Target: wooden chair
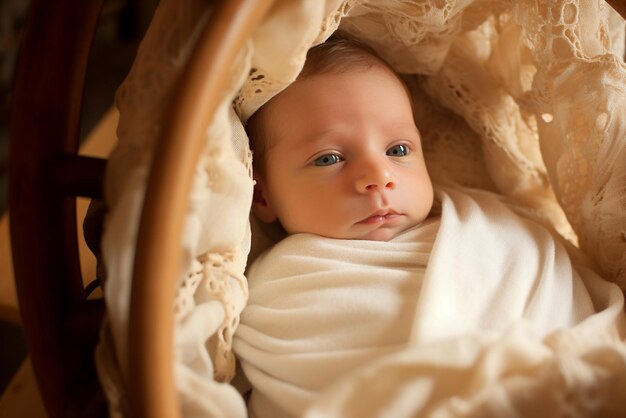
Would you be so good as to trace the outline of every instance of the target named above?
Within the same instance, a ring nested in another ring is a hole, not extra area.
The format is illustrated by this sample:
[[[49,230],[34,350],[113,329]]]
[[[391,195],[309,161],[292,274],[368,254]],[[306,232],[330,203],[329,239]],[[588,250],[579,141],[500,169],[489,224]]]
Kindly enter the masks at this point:
[[[102,300],[87,300],[80,275],[76,237],[75,196],[100,197],[105,161],[77,155],[82,94],[87,62],[103,0],[32,0],[30,14],[25,29],[12,103],[9,179],[9,199],[12,249],[22,323],[32,363],[45,406],[51,417],[106,415],[106,408],[95,377],[93,354],[104,310]],[[136,254],[131,305],[129,361],[130,365],[129,396],[134,417],[176,417],[180,414],[173,384],[172,351],[174,283],[181,253],[176,244],[181,236],[183,216],[197,156],[202,145],[203,132],[220,100],[221,87],[230,75],[230,65],[252,31],[272,4],[271,0],[229,0],[217,4],[187,66],[156,150],[143,209]],[[626,1],[611,0],[612,6],[626,17]]]
[[[43,401],[50,416],[102,416],[106,414],[104,399],[99,392],[93,361],[93,354],[104,309],[103,300],[87,300],[79,266],[75,205],[75,196],[96,197],[101,196],[101,187],[105,164],[104,160],[78,156],[79,135],[83,88],[89,53],[103,0],[87,1],[32,1],[23,36],[11,104],[9,164],[9,207],[12,250],[21,321],[32,364]]]

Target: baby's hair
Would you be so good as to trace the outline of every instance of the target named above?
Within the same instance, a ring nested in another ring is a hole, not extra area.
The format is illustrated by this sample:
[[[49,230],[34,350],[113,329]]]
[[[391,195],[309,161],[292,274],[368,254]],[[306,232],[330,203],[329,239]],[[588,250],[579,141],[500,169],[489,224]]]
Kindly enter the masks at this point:
[[[392,67],[369,46],[358,40],[337,32],[325,42],[310,48],[307,54],[304,66],[296,80],[302,80],[315,75],[331,73],[343,73],[357,69],[367,70],[375,66],[381,66],[396,74]],[[265,155],[271,143],[271,139],[264,125],[263,111],[265,106],[264,104],[249,118],[246,124],[246,130],[250,139],[250,143],[253,154],[253,166],[262,177],[265,172]]]
[[[356,39],[348,37],[340,33],[336,33],[324,43],[315,46],[308,51],[304,67],[298,76],[298,81],[313,75],[328,73],[343,73],[355,69],[369,69],[376,65],[382,65],[393,71],[392,67],[376,53],[374,49],[362,42]]]

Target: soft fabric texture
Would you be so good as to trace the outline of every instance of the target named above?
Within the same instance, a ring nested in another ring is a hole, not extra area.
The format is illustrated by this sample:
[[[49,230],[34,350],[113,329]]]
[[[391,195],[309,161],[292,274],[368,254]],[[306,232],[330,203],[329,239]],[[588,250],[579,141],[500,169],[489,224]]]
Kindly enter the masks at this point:
[[[429,256],[439,225],[438,217],[406,232],[391,242],[329,239],[310,234],[298,234],[290,236],[259,257],[248,272],[250,296],[235,338],[234,347],[248,379],[254,387],[250,404],[252,413],[261,417],[277,416],[274,407],[271,414],[263,400],[266,393],[276,405],[287,406],[293,417],[299,414],[315,394],[347,371],[405,347],[410,338],[414,314]]]
[[[256,417],[301,416],[310,404],[315,404],[318,394],[347,373],[395,355],[409,366],[412,357],[402,352],[417,350],[416,362],[420,367],[429,347],[438,347],[453,340],[496,341],[495,335],[522,332],[531,344],[539,344],[556,332],[575,326],[598,310],[604,311],[610,298],[618,306],[622,303],[619,287],[607,284],[594,289],[600,278],[582,265],[576,271],[564,246],[540,224],[518,215],[491,193],[472,191],[447,190],[436,193],[441,204],[441,216],[404,232],[389,242],[330,239],[309,234],[297,234],[287,238],[258,258],[249,271],[249,297],[233,346],[254,389],[249,405],[251,414]],[[612,336],[599,344],[618,345],[622,326],[617,322],[604,328]],[[571,331],[568,350],[588,349],[589,342]],[[516,359],[503,357],[502,364],[481,366],[492,368],[483,373],[498,373]],[[396,390],[387,389],[392,397],[408,389],[391,378],[387,383]],[[453,366],[458,358],[437,357],[437,367]],[[436,403],[436,395],[425,392],[419,395],[423,403]],[[440,385],[439,376],[431,376],[430,385]],[[539,367],[531,373],[538,375],[547,372]],[[338,402],[329,393],[324,402]],[[457,376],[454,384],[462,386],[462,376]],[[409,377],[405,379],[427,380],[419,375]],[[526,355],[524,347],[519,346],[519,355]]]
[[[176,385],[184,416],[246,416],[243,397],[228,383],[236,372],[231,340],[248,297],[244,272],[250,245],[252,258],[271,242],[263,233],[250,234],[247,216],[253,188],[250,172],[251,157],[242,123],[261,105],[292,82],[301,70],[308,47],[326,40],[338,27],[372,46],[405,76],[414,97],[417,123],[422,133],[430,172],[437,181],[491,190],[551,223],[571,241],[578,244],[606,278],[626,289],[626,171],[624,21],[602,1],[572,0],[440,0],[415,1],[393,0],[277,0],[238,58],[228,84],[223,87],[223,102],[206,131],[206,147],[198,158],[181,245],[184,256],[180,275],[171,279],[180,284],[175,303],[175,355]],[[107,317],[97,361],[113,414],[124,414],[128,324],[133,255],[141,207],[153,151],[181,74],[214,3],[201,0],[161,0],[130,72],[115,98],[120,113],[119,142],[107,165],[105,195],[108,212],[102,246],[107,275],[105,290]],[[591,389],[584,395],[564,399],[565,404],[593,404]],[[474,347],[475,361],[490,349],[499,350],[483,340]],[[483,415],[469,404],[462,404],[466,415]],[[566,364],[576,364],[591,357],[574,355]],[[541,379],[535,381],[536,395],[543,395]],[[510,393],[512,404],[527,399]],[[463,362],[468,374],[477,362]],[[620,370],[618,360],[605,368]],[[611,323],[599,321],[598,332]],[[479,390],[481,379],[471,389]],[[566,361],[555,355],[553,362]]]

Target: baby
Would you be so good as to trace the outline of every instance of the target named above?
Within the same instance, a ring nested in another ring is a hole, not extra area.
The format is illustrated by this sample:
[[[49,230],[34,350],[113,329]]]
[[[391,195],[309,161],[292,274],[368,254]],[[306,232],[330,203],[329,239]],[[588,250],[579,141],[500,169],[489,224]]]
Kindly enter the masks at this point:
[[[252,211],[263,223],[279,222],[288,236],[258,258],[248,270],[249,299],[234,341],[234,349],[253,388],[249,404],[251,417],[299,417],[323,390],[355,369],[410,346],[422,345],[477,332],[502,332],[521,319],[533,322],[538,336],[577,323],[594,311],[581,277],[573,270],[567,253],[543,226],[521,219],[494,196],[478,191],[434,191],[422,153],[420,134],[413,117],[412,102],[405,84],[387,63],[366,46],[344,38],[332,39],[310,50],[304,67],[297,80],[257,111],[247,123],[254,156],[255,187]],[[435,195],[442,208],[441,216],[432,214]]]
[[[413,118],[411,101],[404,83],[385,62],[364,46],[348,40],[334,40],[312,49],[308,55],[306,64],[297,81],[255,113],[247,125],[254,152],[256,189],[253,204],[254,213],[263,222],[279,221],[288,234],[305,232],[332,238],[378,240],[390,240],[398,234],[420,223],[427,217],[433,202],[433,190],[421,150],[420,135]]]

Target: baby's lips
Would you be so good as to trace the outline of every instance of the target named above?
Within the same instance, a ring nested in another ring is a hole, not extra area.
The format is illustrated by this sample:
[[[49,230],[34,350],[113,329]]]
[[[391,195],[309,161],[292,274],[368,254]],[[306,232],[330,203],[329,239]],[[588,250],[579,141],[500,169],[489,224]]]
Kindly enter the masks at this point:
[[[393,219],[401,215],[397,213],[397,212],[391,209],[386,209],[382,210],[378,210],[373,214],[365,218],[358,222],[359,223],[363,224],[381,222]]]

